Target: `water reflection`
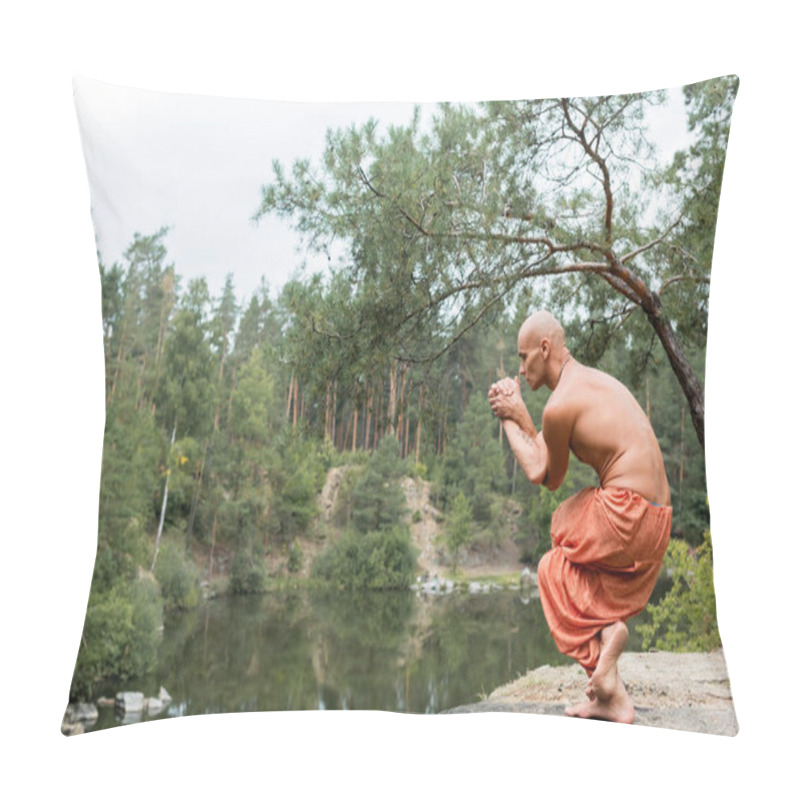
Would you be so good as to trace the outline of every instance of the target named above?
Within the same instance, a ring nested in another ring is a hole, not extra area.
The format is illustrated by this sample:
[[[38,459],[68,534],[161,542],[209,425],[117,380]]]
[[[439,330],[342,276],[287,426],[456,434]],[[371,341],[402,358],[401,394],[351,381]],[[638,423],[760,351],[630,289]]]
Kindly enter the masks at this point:
[[[425,597],[407,591],[355,593],[300,592],[249,597],[221,597],[192,612],[173,616],[166,624],[157,667],[152,674],[130,686],[110,686],[109,693],[132,689],[155,695],[163,685],[174,698],[165,715],[174,716],[224,712],[311,709],[365,709],[430,713],[477,700],[480,696],[542,664],[569,663],[554,647],[538,600],[525,601],[518,591]],[[95,729],[119,724],[110,711],[103,710]]]

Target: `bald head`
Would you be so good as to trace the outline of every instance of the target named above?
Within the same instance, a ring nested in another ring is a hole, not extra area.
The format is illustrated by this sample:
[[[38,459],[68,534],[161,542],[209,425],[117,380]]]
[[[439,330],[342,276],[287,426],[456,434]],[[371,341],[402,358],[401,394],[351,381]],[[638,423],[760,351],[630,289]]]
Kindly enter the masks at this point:
[[[518,337],[518,349],[520,360],[520,373],[534,392],[544,384],[552,390],[557,385],[563,366],[570,357],[566,347],[563,328],[552,314],[544,310],[533,313],[521,326]]]
[[[519,342],[529,348],[538,347],[544,339],[548,340],[551,347],[558,353],[565,345],[565,335],[562,327],[556,318],[549,311],[541,310],[534,313],[526,319],[519,331]]]

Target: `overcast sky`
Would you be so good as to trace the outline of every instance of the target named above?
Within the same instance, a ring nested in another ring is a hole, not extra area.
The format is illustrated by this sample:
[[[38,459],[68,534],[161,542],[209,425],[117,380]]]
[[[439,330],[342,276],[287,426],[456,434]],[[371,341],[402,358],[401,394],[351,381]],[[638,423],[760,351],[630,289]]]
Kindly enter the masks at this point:
[[[170,230],[165,240],[169,262],[185,280],[205,275],[213,295],[219,294],[227,273],[233,272],[237,298],[248,298],[264,276],[271,288],[278,289],[305,258],[287,221],[268,216],[257,224],[250,219],[259,206],[261,186],[271,180],[273,158],[288,165],[301,156],[316,161],[323,151],[326,130],[376,118],[384,126],[409,122],[414,106],[410,103],[294,103],[162,93],[114,86],[80,77],[75,82],[76,105],[87,165],[97,246],[106,265],[119,261],[136,231],[147,236],[167,224]],[[659,147],[665,157],[685,142],[685,117],[679,93],[675,91],[668,106],[657,110],[653,125]]]

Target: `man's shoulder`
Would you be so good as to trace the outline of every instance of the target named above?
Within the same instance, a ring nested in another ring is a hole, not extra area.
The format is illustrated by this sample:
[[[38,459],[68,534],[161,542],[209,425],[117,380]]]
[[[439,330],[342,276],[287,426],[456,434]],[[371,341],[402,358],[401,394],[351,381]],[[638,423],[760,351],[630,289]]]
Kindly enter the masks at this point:
[[[544,414],[564,415],[572,413],[576,413],[590,391],[596,370],[579,365],[579,369],[568,374],[564,374],[548,399],[544,410]]]
[[[612,375],[602,370],[580,364],[572,373],[564,375],[564,380],[560,381],[550,398],[555,404],[567,407],[574,406],[579,407],[595,399],[596,393],[623,387],[622,383]]]
[[[597,369],[583,365],[577,365],[578,369],[565,375],[549,398],[542,414],[549,417],[554,421],[562,420],[573,421],[588,407],[597,401],[598,394],[602,394],[618,382],[609,374]]]
[[[568,423],[574,420],[579,411],[579,399],[574,392],[563,391],[552,393],[543,410],[543,423],[560,424]]]

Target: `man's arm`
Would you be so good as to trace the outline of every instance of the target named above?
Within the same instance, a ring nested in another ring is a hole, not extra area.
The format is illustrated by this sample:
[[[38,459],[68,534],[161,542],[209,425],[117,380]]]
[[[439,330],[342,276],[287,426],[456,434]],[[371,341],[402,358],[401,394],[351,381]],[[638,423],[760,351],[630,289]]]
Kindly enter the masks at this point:
[[[535,434],[532,438],[514,421],[510,419],[503,419],[502,424],[513,453],[516,459],[526,476],[533,484],[538,485],[544,484],[547,478],[548,452],[544,437],[540,434]]]
[[[538,433],[522,399],[519,381],[507,378],[493,385],[489,392],[489,401],[494,413],[501,421],[515,457],[529,480],[536,485],[544,485],[551,490],[555,490],[562,484],[566,474],[569,458],[569,444],[573,419],[562,405],[546,407],[542,421],[542,431]]]
[[[538,485],[544,482],[547,472],[548,454],[544,437],[538,432],[522,399],[519,379],[506,378],[493,385],[489,392],[489,402],[494,413],[501,421],[515,457],[529,480]]]

